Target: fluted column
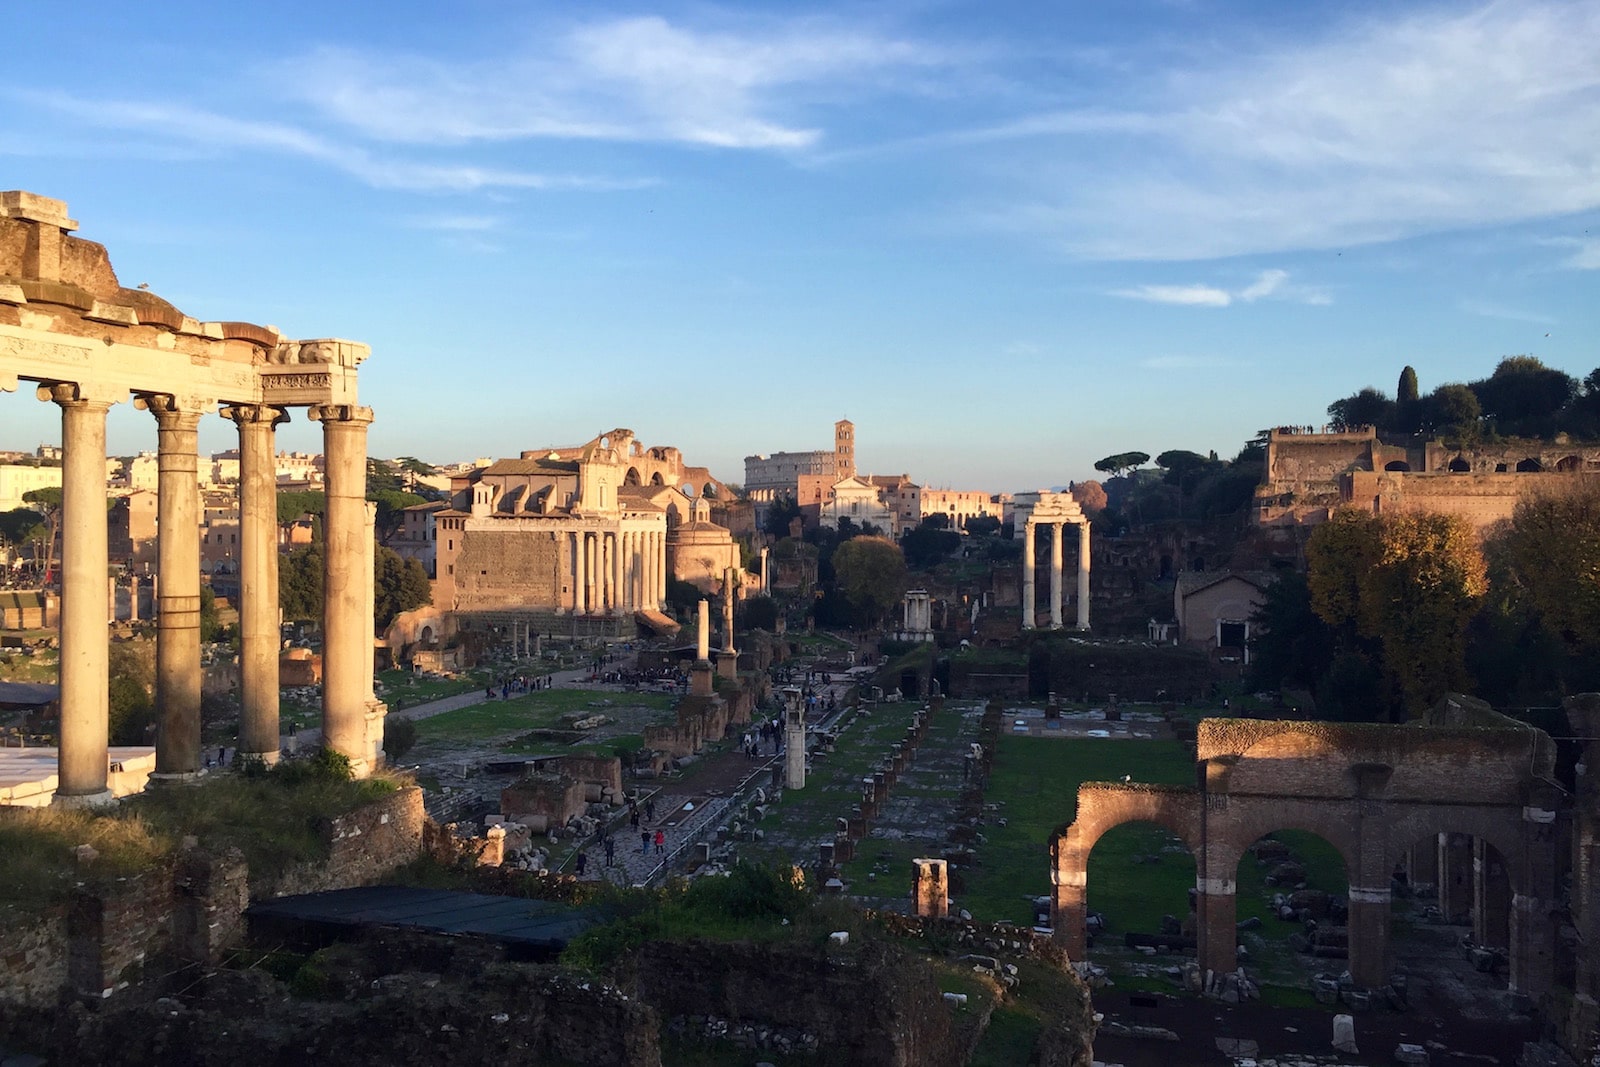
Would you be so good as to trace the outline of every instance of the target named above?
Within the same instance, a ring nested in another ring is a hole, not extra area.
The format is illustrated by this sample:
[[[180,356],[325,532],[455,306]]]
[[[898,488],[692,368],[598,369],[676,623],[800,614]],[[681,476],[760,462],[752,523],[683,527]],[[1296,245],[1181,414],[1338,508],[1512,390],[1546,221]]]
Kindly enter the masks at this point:
[[[198,442],[199,410],[185,410],[173,396],[162,394],[141,397],[136,403],[154,415],[158,430],[158,564],[155,602],[157,620],[156,683],[157,726],[155,775],[159,779],[186,779],[198,776],[201,769],[201,667]]]
[[[60,644],[60,742],[58,752],[58,786],[54,800],[61,805],[80,806],[108,802],[108,669],[109,629],[104,605],[106,577],[109,569],[106,506],[106,416],[110,402],[86,397],[78,384],[62,383],[39,386],[38,397],[58,404],[62,412],[63,467]]]
[[[275,427],[288,420],[282,408],[259,405],[234,405],[222,413],[238,425],[240,444],[240,602],[239,606],[241,709],[239,755],[272,764],[277,760],[280,746],[279,655],[280,651]]]
[[[1091,563],[1090,540],[1090,522],[1086,518],[1079,523],[1079,555],[1077,581],[1077,629],[1082,630],[1090,630],[1090,571]]]
[[[585,535],[580,531],[571,535],[573,559],[573,609],[575,615],[584,615],[587,611],[585,561]]]
[[[604,609],[599,597],[598,582],[597,548],[594,533],[585,531],[584,540],[586,598],[590,614],[599,614]]]
[[[1051,536],[1050,577],[1050,629],[1061,629],[1063,625],[1062,611],[1063,601],[1063,522],[1054,522],[1050,524]]]
[[[1022,551],[1022,629],[1034,629],[1036,612],[1035,599],[1035,558],[1034,543],[1035,527],[1031,519],[1025,523]]]
[[[658,569],[656,587],[653,594],[654,606],[658,608],[666,599],[667,577],[666,550],[666,536],[664,532],[659,532],[654,535],[657,544],[656,555]]]
[[[367,575],[363,573],[370,556],[367,544],[366,440],[372,409],[345,405],[311,407],[310,416],[323,423],[326,490],[324,568],[324,641],[323,708],[325,746],[348,756],[358,777],[370,773],[376,763],[378,742],[367,735],[367,703],[372,691],[372,618],[366,614]]]
[[[623,555],[621,543],[622,535],[620,530],[607,535],[610,557],[609,573],[611,588],[611,608],[613,614],[620,615],[624,613],[623,572],[622,563]]]

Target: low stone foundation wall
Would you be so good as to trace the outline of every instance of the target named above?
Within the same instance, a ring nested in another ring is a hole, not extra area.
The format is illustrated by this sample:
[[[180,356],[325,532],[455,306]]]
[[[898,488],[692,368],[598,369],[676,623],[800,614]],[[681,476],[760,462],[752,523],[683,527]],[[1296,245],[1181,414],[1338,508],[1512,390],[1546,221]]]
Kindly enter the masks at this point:
[[[106,999],[146,975],[151,965],[213,964],[242,940],[250,895],[248,866],[237,850],[215,855],[190,846],[166,862],[108,886],[84,887],[69,904],[51,909],[35,921],[8,926],[0,956],[0,1008],[49,1008],[65,993],[88,999]],[[258,895],[279,896],[370,884],[420,855],[424,817],[421,790],[411,786],[331,821],[325,829],[331,852],[327,860],[295,867],[259,890]]]

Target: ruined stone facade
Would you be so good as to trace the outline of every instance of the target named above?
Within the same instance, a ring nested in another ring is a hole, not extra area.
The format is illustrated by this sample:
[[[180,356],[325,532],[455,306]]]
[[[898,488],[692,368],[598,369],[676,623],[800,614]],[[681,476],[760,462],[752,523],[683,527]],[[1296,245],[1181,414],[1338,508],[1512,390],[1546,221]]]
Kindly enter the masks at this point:
[[[1600,475],[1600,445],[1522,441],[1462,448],[1449,447],[1441,441],[1404,439],[1404,443],[1388,443],[1371,427],[1345,432],[1307,432],[1292,428],[1274,428],[1268,435],[1265,482],[1255,491],[1254,520],[1258,525],[1320,524],[1336,507],[1354,506],[1380,513],[1421,510],[1461,516],[1479,530],[1511,515],[1518,501],[1534,494],[1562,491]]]
[[[1197,935],[1200,966],[1221,975],[1236,968],[1235,886],[1238,864],[1250,846],[1273,831],[1290,829],[1314,832],[1339,851],[1348,874],[1350,972],[1358,984],[1375,989],[1387,983],[1391,878],[1428,857],[1465,870],[1464,882],[1485,927],[1505,929],[1512,990],[1536,996],[1549,990],[1553,981],[1559,909],[1556,816],[1565,796],[1553,779],[1554,747],[1547,734],[1501,716],[1469,698],[1449,697],[1430,715],[1429,725],[1394,726],[1240,720],[1203,720],[1198,731],[1197,788],[1090,782],[1080,787],[1076,820],[1052,842],[1055,934],[1074,958],[1082,958],[1086,947],[1087,862],[1096,840],[1123,822],[1152,821],[1186,843],[1197,865]],[[1452,836],[1483,842],[1486,856],[1497,858],[1509,881],[1509,893],[1497,897],[1471,876],[1473,850],[1445,847]]]

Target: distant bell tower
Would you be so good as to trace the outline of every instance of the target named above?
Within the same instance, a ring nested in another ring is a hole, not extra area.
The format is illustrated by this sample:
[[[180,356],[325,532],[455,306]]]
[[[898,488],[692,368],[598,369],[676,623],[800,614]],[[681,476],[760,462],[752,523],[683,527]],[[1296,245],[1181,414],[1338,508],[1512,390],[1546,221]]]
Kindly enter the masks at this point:
[[[835,457],[837,478],[842,479],[854,477],[856,473],[854,445],[854,426],[849,420],[841,420],[835,423]]]

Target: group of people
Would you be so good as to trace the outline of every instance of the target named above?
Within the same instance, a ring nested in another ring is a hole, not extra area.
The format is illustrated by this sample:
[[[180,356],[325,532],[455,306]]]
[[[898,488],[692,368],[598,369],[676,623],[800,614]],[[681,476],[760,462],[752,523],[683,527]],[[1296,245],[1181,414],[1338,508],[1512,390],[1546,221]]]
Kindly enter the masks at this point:
[[[498,696],[504,700],[511,696],[531,691],[553,688],[553,675],[535,676],[518,675],[503,678],[497,683],[491,682],[486,688],[485,697],[491,700],[495,698],[498,690]]]
[[[641,805],[635,797],[628,797],[626,802],[629,810],[629,821],[634,832],[639,833],[641,842],[639,852],[644,855],[656,854],[665,855],[666,836],[664,828],[658,827],[652,831],[646,824],[655,820],[656,809],[655,800],[650,797]],[[599,832],[598,843],[602,849],[606,868],[612,867],[615,862],[616,842],[608,828],[602,828]],[[574,869],[577,877],[584,878],[587,869],[588,859],[586,851],[579,851],[574,861]]]

